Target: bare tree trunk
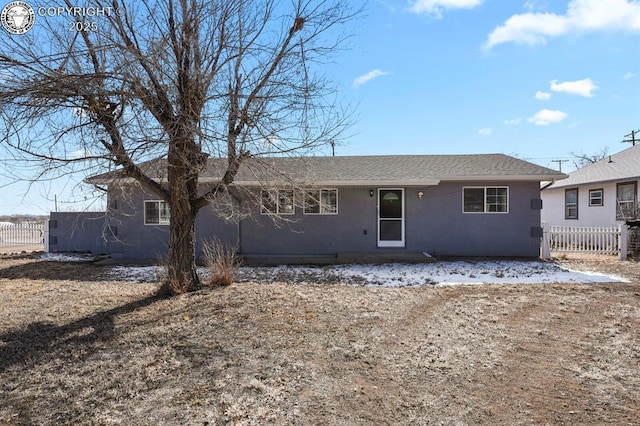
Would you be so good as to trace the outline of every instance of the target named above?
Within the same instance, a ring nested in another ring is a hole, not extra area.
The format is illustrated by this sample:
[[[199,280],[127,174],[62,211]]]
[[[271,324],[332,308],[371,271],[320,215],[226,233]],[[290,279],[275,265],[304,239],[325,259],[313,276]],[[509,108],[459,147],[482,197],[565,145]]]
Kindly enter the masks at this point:
[[[168,177],[170,213],[170,232],[167,263],[167,282],[163,284],[163,289],[174,295],[198,290],[201,286],[196,267],[196,240],[195,228],[197,213],[199,209],[193,201],[197,199],[198,181],[198,172],[206,163],[206,155],[203,155],[192,136],[192,126],[183,127],[177,126],[176,133],[170,145],[168,157]]]
[[[196,212],[188,214],[179,214],[180,209],[171,206],[171,211],[170,234],[167,264],[167,278],[161,290],[162,294],[175,295],[198,290],[201,286],[196,267],[195,236]]]
[[[196,270],[195,239],[195,230],[196,218],[198,209],[193,206],[191,202],[197,190],[197,176],[190,170],[189,157],[186,152],[195,146],[187,141],[175,144],[170,149],[168,159],[169,163],[168,178],[170,198],[170,232],[167,263],[167,280],[163,285],[163,290],[172,295],[198,290],[200,286],[200,281]]]

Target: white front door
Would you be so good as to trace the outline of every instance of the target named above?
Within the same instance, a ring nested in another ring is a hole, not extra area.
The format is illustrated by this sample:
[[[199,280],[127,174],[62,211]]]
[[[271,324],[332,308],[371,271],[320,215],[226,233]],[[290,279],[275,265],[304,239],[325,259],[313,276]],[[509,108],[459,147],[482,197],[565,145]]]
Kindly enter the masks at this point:
[[[405,242],[404,205],[404,189],[381,189],[378,190],[378,247],[405,247]]]

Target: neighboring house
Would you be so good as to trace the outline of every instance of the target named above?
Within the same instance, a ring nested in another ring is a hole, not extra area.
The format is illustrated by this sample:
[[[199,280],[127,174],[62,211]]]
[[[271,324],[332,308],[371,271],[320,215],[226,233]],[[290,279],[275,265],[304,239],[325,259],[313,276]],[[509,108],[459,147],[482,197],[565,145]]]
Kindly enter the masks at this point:
[[[543,201],[542,220],[550,225],[576,226],[580,227],[591,226],[609,226],[619,224],[631,219],[637,218],[638,194],[638,185],[640,178],[640,144],[607,157],[594,163],[570,173],[568,178],[554,183],[540,191]]]
[[[303,260],[315,256],[335,258],[348,252],[352,258],[374,253],[427,253],[438,256],[501,256],[538,257],[542,232],[540,225],[540,182],[567,177],[559,172],[502,154],[474,155],[425,155],[276,158],[253,159],[242,166],[232,189],[235,195],[204,208],[198,214],[196,228],[198,254],[204,243],[215,238],[235,245],[245,258],[289,257]],[[110,253],[112,257],[158,259],[166,252],[170,217],[167,204],[126,176],[110,173],[89,178],[90,183],[108,187],[108,211],[102,214],[86,213],[87,217],[51,214],[51,251],[73,251],[78,241],[83,250]],[[225,169],[226,159],[210,159],[199,181],[204,184],[219,181]],[[166,163],[161,159],[142,165],[160,181],[166,181]],[[261,202],[249,202],[245,191],[252,191]],[[234,211],[239,220],[225,221]]]

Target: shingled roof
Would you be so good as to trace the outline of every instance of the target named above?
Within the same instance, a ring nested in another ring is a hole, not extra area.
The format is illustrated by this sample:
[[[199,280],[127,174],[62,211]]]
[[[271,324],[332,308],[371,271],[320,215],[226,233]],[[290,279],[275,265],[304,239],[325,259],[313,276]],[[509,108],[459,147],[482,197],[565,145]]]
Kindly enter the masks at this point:
[[[604,158],[594,163],[570,173],[568,178],[549,186],[549,189],[561,188],[575,186],[588,183],[595,183],[640,178],[640,145],[629,148],[620,152]]]
[[[475,154],[471,155],[404,155],[313,157],[279,157],[253,158],[243,164],[238,173],[235,183],[248,185],[264,182],[292,181],[320,185],[402,185],[435,185],[442,181],[482,180],[487,181],[545,181],[565,178],[565,175],[554,170],[502,154]],[[208,167],[200,176],[200,181],[209,182],[221,179],[226,169],[227,160],[223,158],[208,159]],[[160,180],[166,180],[166,160],[153,160],[141,165],[142,169],[154,178]],[[113,172],[92,177],[86,180],[92,183],[108,183],[115,178],[124,177],[117,172]]]

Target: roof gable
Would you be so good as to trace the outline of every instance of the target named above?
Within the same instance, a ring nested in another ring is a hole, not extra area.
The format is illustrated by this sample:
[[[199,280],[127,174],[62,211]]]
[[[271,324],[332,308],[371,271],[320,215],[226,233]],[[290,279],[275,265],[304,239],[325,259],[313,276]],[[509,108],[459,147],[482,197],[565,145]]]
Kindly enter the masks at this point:
[[[569,177],[548,187],[550,189],[560,188],[580,185],[590,183],[636,179],[640,177],[640,145],[636,145],[624,150],[620,152],[606,157],[594,163],[579,169],[569,174]]]

